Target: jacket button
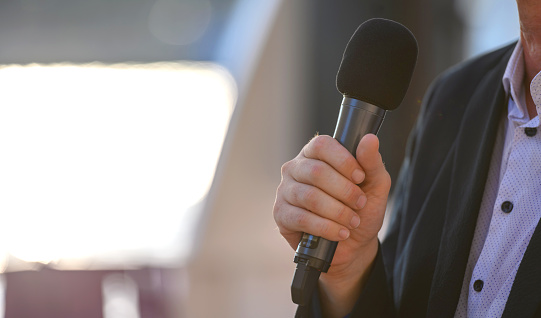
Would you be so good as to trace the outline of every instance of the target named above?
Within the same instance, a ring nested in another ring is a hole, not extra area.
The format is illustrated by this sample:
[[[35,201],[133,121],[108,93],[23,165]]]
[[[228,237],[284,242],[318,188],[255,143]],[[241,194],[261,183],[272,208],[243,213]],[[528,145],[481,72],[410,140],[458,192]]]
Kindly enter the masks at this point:
[[[534,127],[532,128],[529,127],[524,129],[525,134],[529,137],[535,136],[537,132],[537,128]]]
[[[510,213],[512,211],[513,207],[513,206],[512,202],[508,201],[504,201],[501,206],[501,210],[505,213]]]
[[[473,287],[476,292],[480,292],[482,290],[484,283],[482,280],[476,280],[473,285]]]

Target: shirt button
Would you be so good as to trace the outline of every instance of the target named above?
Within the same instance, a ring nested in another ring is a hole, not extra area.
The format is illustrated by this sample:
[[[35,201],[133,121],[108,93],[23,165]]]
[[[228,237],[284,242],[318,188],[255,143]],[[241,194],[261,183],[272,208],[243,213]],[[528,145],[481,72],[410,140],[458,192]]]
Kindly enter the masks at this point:
[[[525,134],[529,137],[535,136],[537,132],[537,128],[534,127],[532,128],[529,127],[524,129]]]
[[[504,201],[501,206],[501,210],[505,213],[510,213],[512,211],[513,207],[513,206],[512,202],[508,201]]]
[[[474,290],[478,292],[480,292],[482,290],[484,283],[482,280],[476,280],[473,285]]]

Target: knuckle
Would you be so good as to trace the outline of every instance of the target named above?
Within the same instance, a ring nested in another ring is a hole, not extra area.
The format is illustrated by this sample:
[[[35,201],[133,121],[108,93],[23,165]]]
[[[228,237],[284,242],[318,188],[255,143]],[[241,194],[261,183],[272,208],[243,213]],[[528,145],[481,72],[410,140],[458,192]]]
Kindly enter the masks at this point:
[[[281,173],[283,177],[286,174],[288,174],[294,164],[293,165],[293,160],[292,160],[285,162],[281,167]]]
[[[300,202],[302,202],[302,194],[301,185],[298,183],[294,183],[288,188],[287,192],[292,201],[288,201],[295,205],[299,205]]]
[[[330,141],[331,137],[326,135],[321,135],[312,139],[310,143],[311,148],[314,153],[317,154],[321,153],[326,148]]]
[[[308,213],[304,212],[303,213],[299,213],[294,216],[294,221],[296,225],[300,228],[305,228],[308,223]]]
[[[303,200],[302,198],[303,203],[305,203],[308,208],[313,209],[318,205],[318,194],[315,188],[308,188],[303,194]]]
[[[309,170],[310,177],[315,180],[318,180],[323,176],[325,167],[322,162],[316,161],[310,165]]]
[[[299,197],[298,190],[297,192],[298,184],[296,183],[294,183],[289,185],[287,188],[284,184],[283,188],[284,186],[283,198],[288,204],[296,206],[298,205]]]

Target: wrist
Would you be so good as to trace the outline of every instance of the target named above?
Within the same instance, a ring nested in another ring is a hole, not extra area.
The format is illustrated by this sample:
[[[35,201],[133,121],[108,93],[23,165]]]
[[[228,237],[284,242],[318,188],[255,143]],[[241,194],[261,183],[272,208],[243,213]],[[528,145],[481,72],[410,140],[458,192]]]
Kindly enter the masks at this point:
[[[376,257],[379,245],[376,238],[372,243],[368,244],[363,250],[358,252],[355,260],[347,265],[339,265],[334,268],[331,265],[331,270],[327,273],[322,273],[319,282],[319,290],[322,308],[325,317],[343,317],[351,312],[369,276]]]

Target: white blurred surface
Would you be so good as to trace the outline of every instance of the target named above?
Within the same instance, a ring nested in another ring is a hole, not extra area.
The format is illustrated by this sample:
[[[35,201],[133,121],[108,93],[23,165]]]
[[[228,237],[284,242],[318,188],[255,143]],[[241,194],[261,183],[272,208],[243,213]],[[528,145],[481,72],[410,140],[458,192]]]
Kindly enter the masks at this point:
[[[170,62],[166,63],[104,65],[95,63],[86,65],[13,65],[0,68],[0,86],[4,89],[0,99],[0,193],[0,255],[7,254],[28,262],[55,263],[61,269],[87,269],[91,266],[121,268],[125,265],[179,266],[185,262],[193,246],[194,233],[202,202],[209,191],[237,95],[235,84],[228,72],[216,65],[209,63]]]
[[[103,318],[140,318],[139,308],[138,289],[136,282],[126,274],[114,273],[105,277],[102,283]]]

